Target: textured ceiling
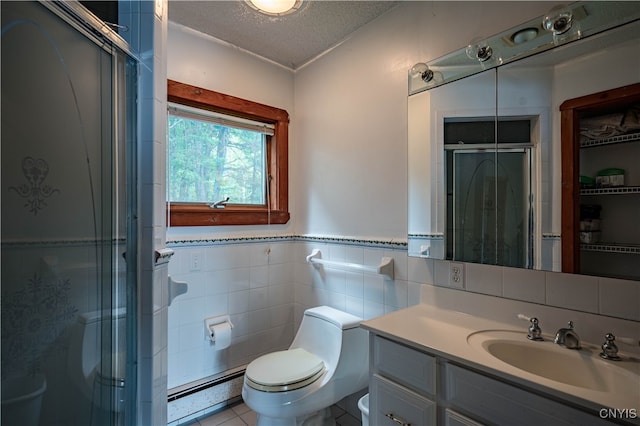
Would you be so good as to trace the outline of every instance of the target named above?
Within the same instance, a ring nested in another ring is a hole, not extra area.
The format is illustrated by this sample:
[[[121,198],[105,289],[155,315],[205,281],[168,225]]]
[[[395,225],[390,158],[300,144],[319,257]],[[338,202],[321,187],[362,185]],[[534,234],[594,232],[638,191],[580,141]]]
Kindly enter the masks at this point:
[[[294,70],[346,39],[349,35],[362,26],[373,20],[399,3],[398,1],[365,1],[351,0],[345,1],[305,0],[302,7],[295,13],[279,17],[273,17],[261,14],[246,4],[243,0],[225,1],[216,0],[208,1],[169,0],[168,13],[169,20],[219,39],[273,61]]]

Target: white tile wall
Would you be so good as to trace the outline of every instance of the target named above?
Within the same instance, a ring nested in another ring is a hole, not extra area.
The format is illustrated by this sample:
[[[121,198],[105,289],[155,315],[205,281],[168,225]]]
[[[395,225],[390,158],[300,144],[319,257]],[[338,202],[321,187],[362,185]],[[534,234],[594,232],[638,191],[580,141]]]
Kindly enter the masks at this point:
[[[628,318],[636,321],[640,321],[640,286],[637,282],[633,282],[626,280],[607,278],[599,278],[599,312],[604,315]]]
[[[509,299],[535,303],[591,313],[638,321],[640,314],[640,282],[637,281],[544,271],[465,263],[465,290],[469,292],[496,296]],[[436,260],[408,257],[409,291],[413,298],[419,293],[419,284],[433,284],[440,287],[453,287],[448,283],[450,261]]]
[[[588,312],[598,312],[598,277],[593,277],[573,274],[553,273],[546,274],[546,303],[553,306],[560,306],[569,309],[573,309]]]
[[[503,282],[503,296],[507,298],[544,304],[546,299],[545,272],[541,271],[505,267],[503,270],[502,284]]]
[[[301,241],[293,237],[288,241],[232,243],[218,245],[173,247],[176,253],[168,268],[174,279],[189,282],[189,291],[175,299],[168,311],[169,318],[168,357],[170,388],[204,378],[247,363],[264,353],[285,349],[292,341],[305,309],[324,304],[340,309],[367,319],[422,302],[449,303],[454,306],[456,300],[463,301],[477,314],[489,309],[494,300],[502,301],[501,312],[525,310],[529,313],[541,309],[564,311],[544,305],[631,319],[638,321],[640,302],[640,282],[485,265],[464,264],[466,292],[443,290],[452,293],[445,296],[428,288],[449,287],[449,261],[409,257],[405,249],[373,247],[348,243]],[[310,265],[304,258],[315,249],[319,249],[325,259],[376,266],[383,256],[394,258],[394,279],[390,280],[378,275]],[[204,338],[204,317],[229,313],[234,324],[232,346],[216,354]],[[582,327],[593,327],[589,322],[631,323],[611,318],[600,321],[599,316],[573,312],[556,314],[560,326],[566,319],[579,318]],[[190,254],[200,252],[204,260],[199,271],[190,271]]]
[[[292,341],[304,309],[325,304],[365,318],[371,318],[409,305],[408,259],[405,250],[387,249],[341,244],[278,241],[274,242],[253,242],[218,245],[173,247],[175,254],[169,265],[169,273],[174,280],[188,282],[188,292],[175,298],[168,310],[169,319],[168,336],[168,387],[174,388],[247,363],[264,353],[285,349]],[[379,275],[335,269],[326,267],[317,268],[307,263],[305,257],[314,249],[320,249],[325,259],[377,266],[384,256],[394,258],[395,281]],[[216,352],[205,338],[204,321],[205,317],[229,314],[234,325],[232,343],[228,349]],[[191,258],[195,252],[203,260],[198,270],[192,270]],[[419,302],[419,289],[412,285],[411,305]]]
[[[213,375],[247,363],[259,355],[288,347],[293,337],[293,314],[294,292],[293,271],[289,255],[292,243],[288,242],[272,243],[254,243],[188,247],[175,247],[175,255],[169,266],[169,272],[173,279],[188,282],[188,292],[175,298],[168,310],[169,315],[168,386],[172,388]],[[233,325],[231,346],[227,349],[216,351],[210,341],[206,339],[204,322],[205,318],[229,314]],[[196,269],[192,261],[194,255],[203,260]]]
[[[469,263],[465,265],[465,287],[468,291],[498,296],[502,295],[503,288],[502,273],[502,267],[490,265],[484,265]]]

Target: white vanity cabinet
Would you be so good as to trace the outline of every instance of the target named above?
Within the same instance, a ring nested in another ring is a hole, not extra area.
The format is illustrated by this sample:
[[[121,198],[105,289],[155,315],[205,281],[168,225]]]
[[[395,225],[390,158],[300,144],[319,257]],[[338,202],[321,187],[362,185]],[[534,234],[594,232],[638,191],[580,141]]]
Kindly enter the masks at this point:
[[[370,332],[370,399],[369,416],[371,425],[380,426],[412,425],[417,426],[442,425],[450,426],[507,425],[537,426],[542,425],[579,425],[584,426],[610,424],[596,415],[564,404],[556,399],[531,392],[514,383],[499,379],[447,359]]]
[[[372,337],[370,349],[371,374],[370,381],[370,424],[378,426],[391,425],[436,425],[436,358],[425,353],[381,337]]]

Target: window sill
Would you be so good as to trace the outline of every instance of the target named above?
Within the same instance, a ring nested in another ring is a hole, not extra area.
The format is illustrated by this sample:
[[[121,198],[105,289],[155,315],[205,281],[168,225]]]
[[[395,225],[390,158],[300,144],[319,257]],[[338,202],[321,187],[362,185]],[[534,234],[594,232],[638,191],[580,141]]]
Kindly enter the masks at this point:
[[[189,206],[178,206],[172,205],[169,217],[169,226],[214,226],[237,225],[253,225],[284,224],[289,221],[290,215],[288,211],[271,210],[269,213],[266,209],[239,207],[227,207],[223,209],[212,209],[205,205]]]

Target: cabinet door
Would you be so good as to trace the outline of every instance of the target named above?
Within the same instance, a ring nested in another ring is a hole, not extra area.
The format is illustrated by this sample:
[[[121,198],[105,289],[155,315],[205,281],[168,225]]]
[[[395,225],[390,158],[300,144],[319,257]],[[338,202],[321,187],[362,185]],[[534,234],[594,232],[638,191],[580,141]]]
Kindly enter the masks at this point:
[[[373,375],[372,381],[370,384],[370,424],[377,426],[406,426],[410,425],[421,426],[425,426],[436,425],[436,404],[432,401],[418,394],[377,375]]]
[[[430,395],[435,395],[435,389],[436,365],[435,357],[380,337],[376,337],[374,343],[373,361],[374,371],[419,393]]]
[[[572,408],[560,402],[545,398],[508,384],[451,364],[445,364],[445,393],[444,397],[450,405],[494,424],[507,425],[535,426],[544,425],[566,425],[601,426],[610,423],[594,415]]]

